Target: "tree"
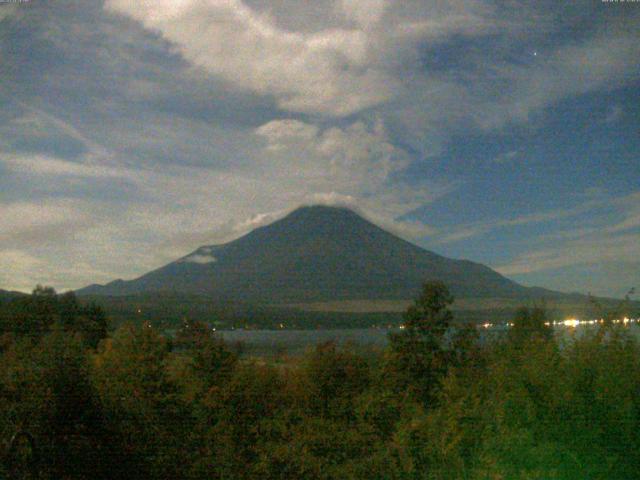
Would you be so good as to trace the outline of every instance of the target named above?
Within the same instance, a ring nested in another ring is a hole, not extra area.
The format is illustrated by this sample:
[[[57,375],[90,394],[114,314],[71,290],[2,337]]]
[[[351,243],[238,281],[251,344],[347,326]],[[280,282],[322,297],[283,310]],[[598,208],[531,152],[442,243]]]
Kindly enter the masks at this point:
[[[107,337],[108,322],[105,314],[101,307],[94,303],[85,306],[81,306],[73,292],[68,292],[59,296],[58,297],[57,311],[60,322],[65,330],[80,334],[84,341],[85,345],[95,349],[100,341]]]
[[[609,305],[607,309],[598,298],[590,294],[588,296],[595,318],[602,319],[604,322],[603,327],[608,328],[613,324],[613,320],[619,320],[625,317],[631,317],[635,312],[637,315],[637,306],[635,309],[631,298],[636,294],[636,290],[633,286],[625,295],[623,299],[619,301],[616,305]]]
[[[368,387],[370,380],[369,368],[363,358],[355,354],[347,348],[338,348],[335,342],[327,342],[318,345],[312,350],[306,354],[302,362],[299,379],[306,393],[305,410],[324,416],[333,418],[352,419],[354,415],[353,399]]]
[[[192,401],[205,395],[211,388],[220,387],[230,379],[238,362],[238,355],[230,350],[224,340],[213,333],[211,329],[199,322],[185,323],[179,333],[173,347],[178,347],[174,357],[173,376],[182,389],[186,400]]]
[[[116,478],[111,468],[117,461],[118,448],[113,447],[113,438],[108,438],[107,427],[99,400],[91,381],[86,350],[79,335],[71,335],[60,328],[55,328],[36,343],[31,339],[19,341],[0,358],[0,432],[11,435],[20,431],[27,432],[32,436],[38,451],[39,463],[38,468],[48,475],[44,478],[66,478],[70,479],[91,478]]]
[[[549,340],[553,338],[553,331],[549,321],[546,310],[542,307],[537,306],[533,308],[521,307],[517,312],[513,320],[513,325],[509,331],[509,340],[518,347],[521,347],[523,342],[534,340]]]
[[[246,362],[235,367],[231,378],[221,386],[211,387],[202,400],[202,406],[197,413],[198,418],[197,427],[201,430],[198,448],[200,453],[193,467],[192,476],[196,478],[260,478],[248,474],[258,457],[257,444],[264,438],[269,436],[273,426],[271,421],[284,406],[283,390],[284,385],[278,373],[273,367]]]
[[[440,344],[443,336],[448,329],[453,318],[452,314],[448,307],[455,301],[453,297],[444,283],[439,281],[431,281],[424,284],[421,294],[407,310],[404,316],[405,321],[404,323],[406,331],[414,331],[420,333],[425,341],[431,342],[435,346]]]
[[[190,419],[178,397],[177,387],[171,380],[165,366],[169,353],[168,342],[148,324],[140,326],[126,325],[118,329],[112,338],[102,343],[94,360],[94,382],[115,434],[125,442],[125,453],[128,459],[136,467],[131,476],[137,478],[179,478],[179,473],[183,468],[189,445],[185,440],[192,428]]]
[[[70,334],[80,334],[84,344],[91,348],[96,348],[100,340],[107,337],[108,323],[105,312],[97,304],[81,305],[74,293],[70,291],[59,296],[53,288],[38,285],[30,296],[20,297],[3,306],[0,318],[0,334],[11,337],[2,342],[2,346],[8,344],[12,338],[29,338],[33,341],[37,341],[57,326]]]
[[[433,393],[438,381],[446,373],[450,355],[445,348],[445,335],[453,318],[449,308],[454,299],[443,282],[433,281],[424,284],[421,294],[407,310],[404,316],[404,329],[398,333],[390,333],[389,338],[390,346],[387,367],[390,372],[389,378],[396,382],[395,388],[405,388],[424,402],[428,402],[433,399]]]

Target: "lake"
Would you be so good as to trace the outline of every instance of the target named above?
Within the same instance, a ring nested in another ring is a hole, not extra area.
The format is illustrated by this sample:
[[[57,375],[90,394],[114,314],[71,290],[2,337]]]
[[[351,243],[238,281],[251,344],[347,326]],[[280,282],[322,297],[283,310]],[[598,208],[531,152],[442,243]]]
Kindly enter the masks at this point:
[[[382,348],[386,346],[388,333],[397,329],[377,328],[364,328],[362,329],[307,330],[245,330],[241,329],[218,331],[217,333],[230,345],[241,343],[245,353],[258,355],[273,354],[297,354],[302,353],[308,348],[324,342],[333,341],[339,344],[345,344],[350,343],[360,349]],[[553,327],[556,332],[565,335],[570,335],[598,327],[588,324],[569,326],[560,324]],[[488,328],[478,328],[481,338],[496,336],[506,332],[507,327],[499,325]],[[634,322],[626,326],[640,339],[640,326]]]

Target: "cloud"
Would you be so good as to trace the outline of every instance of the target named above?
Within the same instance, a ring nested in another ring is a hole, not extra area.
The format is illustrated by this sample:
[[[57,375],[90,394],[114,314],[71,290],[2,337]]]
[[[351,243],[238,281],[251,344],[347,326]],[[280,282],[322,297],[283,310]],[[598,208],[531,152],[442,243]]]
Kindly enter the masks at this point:
[[[520,123],[528,121],[531,115],[552,105],[563,99],[602,89],[611,90],[627,83],[640,73],[638,65],[628,60],[640,54],[640,49],[636,35],[624,31],[603,33],[592,37],[580,44],[563,45],[547,54],[539,54],[535,61],[526,66],[510,65],[496,68],[497,79],[494,84],[502,86],[500,91],[494,90],[486,99],[492,100],[493,104],[483,101],[483,110],[474,112],[475,120],[482,128],[491,129],[514,123]]]
[[[36,257],[22,250],[14,249],[2,249],[0,252],[0,265],[4,266],[0,270],[0,283],[5,286],[10,285],[12,289],[29,291],[35,287],[39,279],[43,279],[45,284],[50,279],[45,279],[42,270],[43,262]]]
[[[608,202],[601,199],[588,201],[574,207],[556,209],[539,212],[503,219],[497,219],[489,221],[458,225],[448,230],[441,230],[438,236],[433,240],[437,244],[450,243],[464,240],[486,234],[497,229],[521,226],[525,225],[550,222],[573,217],[592,210]]]
[[[519,150],[511,150],[501,154],[495,157],[493,160],[494,163],[503,164],[510,163],[520,158],[522,154]]]
[[[374,25],[380,21],[386,7],[386,0],[342,0],[336,3],[336,9],[343,14],[347,18],[355,22],[362,27],[366,29]]]
[[[4,164],[9,170],[22,175],[62,176],[103,178],[125,178],[131,175],[131,172],[125,169],[115,167],[102,164],[89,164],[69,161],[57,158],[53,158],[42,155],[31,155],[33,156],[7,154],[0,151],[0,163]]]
[[[608,111],[605,117],[604,122],[609,125],[614,124],[621,120],[624,115],[624,110],[621,106],[617,105],[613,105]]]
[[[545,241],[554,241],[597,234],[602,235],[627,231],[640,227],[640,192],[634,192],[616,197],[607,196],[601,189],[588,189],[586,194],[582,196],[580,203],[572,207],[554,209],[506,218],[457,225],[448,229],[442,229],[431,239],[434,244],[450,243],[465,240],[487,234],[495,230],[570,219],[585,214],[590,214],[590,222],[598,222],[597,226],[563,229],[557,231],[552,234],[538,235],[536,240]]]
[[[410,183],[403,179],[404,172],[411,162],[407,152],[391,144],[381,120],[369,126],[359,121],[341,128],[333,127],[322,130],[299,121],[284,120],[271,122],[258,128],[255,133],[265,139],[267,151],[274,156],[270,159],[275,162],[290,162],[296,165],[296,177],[301,178],[307,177],[306,186],[314,185],[298,202],[324,203],[359,208],[367,215],[397,231],[408,233],[414,238],[431,234],[432,228],[420,222],[396,222],[395,219],[449,192],[451,185],[425,181]]]
[[[308,20],[296,20],[302,14],[293,2],[283,2],[287,7],[279,8],[264,4],[239,0],[185,1],[165,0],[134,5],[124,0],[106,0],[105,10],[135,19],[150,31],[159,33],[192,65],[238,88],[274,98],[280,108],[287,111],[340,117],[379,107],[392,100],[420,97],[420,81],[411,84],[399,76],[399,71],[414,71],[420,64],[421,50],[426,43],[439,44],[451,38],[471,38],[504,32],[507,28],[497,17],[497,11],[489,3],[480,1],[461,1],[431,4],[414,0],[398,3],[381,0],[339,0]],[[445,80],[450,89],[455,88],[455,82],[433,76],[427,70],[416,72],[418,78],[426,77],[433,82]]]
[[[294,119],[286,119],[284,120],[275,120],[263,125],[256,130],[256,133],[266,139],[268,143],[268,149],[272,151],[279,151],[285,149],[288,143],[299,141],[303,142],[315,139],[319,130],[317,126],[308,124]]]
[[[56,130],[61,134],[73,139],[85,146],[87,150],[96,155],[107,156],[107,150],[101,145],[90,139],[78,129],[70,123],[50,114],[39,108],[33,106],[21,101],[14,99],[18,106],[22,108],[25,114],[12,122],[22,130],[27,130],[23,133],[40,136],[49,135],[52,129]]]
[[[637,78],[637,42],[632,18],[604,17],[593,20],[586,6],[567,6],[571,16],[538,4],[521,5],[516,9],[481,0],[453,0],[448,2],[360,0],[277,1],[241,0],[171,0],[149,1],[72,1],[52,8],[38,1],[2,20],[0,55],[8,67],[0,76],[0,127],[1,251],[18,251],[39,262],[38,275],[26,260],[10,264],[16,278],[44,278],[63,288],[121,277],[131,278],[179,257],[201,245],[227,241],[282,216],[300,204],[325,203],[351,206],[381,225],[408,238],[452,241],[481,235],[495,229],[574,218],[579,211],[551,211],[467,224],[451,229],[434,226],[413,214],[423,206],[462,187],[465,179],[451,178],[449,165],[432,168],[433,156],[445,151],[452,139],[477,137],[491,131],[509,134],[511,125],[527,124],[565,99],[630,84]],[[632,233],[638,220],[630,207],[618,207],[618,216],[605,223],[613,235]],[[504,156],[515,161],[521,148],[515,144]],[[583,233],[567,231],[563,240],[582,238]],[[525,53],[535,45],[536,57]]]
[[[366,35],[362,30],[338,28],[316,33],[304,33],[287,31],[280,28],[268,17],[257,13],[239,0],[214,0],[206,3],[193,0],[178,2],[167,0],[135,4],[121,0],[110,0],[105,3],[106,10],[127,15],[141,22],[145,27],[159,32],[176,46],[177,50],[190,62],[236,85],[261,94],[277,96],[280,107],[290,110],[345,115],[382,102],[390,95],[393,81],[381,72],[366,68],[367,41]]]
[[[540,236],[532,240],[540,246],[533,248],[497,267],[497,270],[506,275],[522,275],[582,265],[591,266],[598,265],[602,268],[608,264],[635,265],[640,254],[640,192],[634,192],[627,195],[611,198],[603,198],[598,201],[592,201],[584,209],[568,211],[574,213],[578,211],[590,213],[597,225],[588,227],[564,229],[550,235]]]
[[[51,183],[63,193],[70,188],[61,179],[74,179],[94,189],[104,181],[110,192],[124,179],[130,186],[133,195],[125,201],[113,195],[87,200],[68,199],[52,205],[47,194],[40,203],[31,203],[2,217],[15,220],[3,230],[12,233],[0,239],[0,247],[15,247],[26,240],[43,261],[40,268],[54,279],[62,279],[59,288],[75,288],[87,283],[111,279],[115,276],[133,277],[173,260],[200,245],[229,241],[258,226],[272,222],[301,204],[342,203],[358,209],[374,221],[407,237],[420,237],[431,232],[430,227],[418,221],[398,222],[397,218],[447,192],[447,188],[434,182],[410,185],[401,180],[408,163],[408,153],[390,144],[381,121],[369,126],[361,122],[322,129],[314,125],[290,119],[270,122],[254,130],[255,149],[245,163],[222,169],[212,166],[166,165],[161,168],[128,165],[117,151],[105,150],[104,154],[89,151],[73,161],[41,155],[0,155],[0,163],[21,181],[33,184],[38,180]],[[71,266],[92,265],[84,272],[60,277]],[[211,255],[204,254],[194,259],[200,262]]]
[[[64,239],[73,236],[75,232],[90,225],[92,221],[88,213],[70,199],[51,199],[46,202],[38,203],[25,201],[10,203],[0,203],[0,247],[23,248],[29,245],[39,245]]]
[[[640,255],[640,234],[627,234],[613,237],[591,236],[569,241],[559,246],[531,251],[518,257],[509,263],[495,268],[504,275],[525,274],[541,271],[557,269],[577,265],[592,265],[600,263],[620,262],[625,264],[637,262]]]
[[[388,141],[382,122],[377,122],[370,128],[362,122],[356,122],[343,128],[333,127],[321,131],[316,127],[299,121],[285,120],[275,120],[258,128],[255,132],[266,140],[268,150],[276,154],[272,156],[272,160],[277,162],[294,160],[299,171],[313,175],[318,182],[325,182],[340,190],[356,191],[360,189],[373,190],[387,182],[393,174],[406,168],[409,163],[409,156],[404,150],[395,147]]]

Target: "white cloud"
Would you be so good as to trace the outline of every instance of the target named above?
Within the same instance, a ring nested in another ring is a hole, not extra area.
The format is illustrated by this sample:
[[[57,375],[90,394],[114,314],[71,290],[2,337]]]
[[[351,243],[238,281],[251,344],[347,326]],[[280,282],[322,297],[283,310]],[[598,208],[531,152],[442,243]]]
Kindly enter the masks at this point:
[[[451,186],[425,182],[409,184],[399,179],[410,162],[410,156],[403,150],[392,145],[388,139],[382,122],[378,121],[370,127],[359,121],[342,128],[332,127],[321,130],[298,121],[271,121],[257,129],[256,133],[265,139],[268,151],[274,156],[269,159],[276,164],[283,162],[295,165],[295,178],[305,179],[306,194],[300,196],[296,203],[324,203],[361,209],[363,213],[397,232],[414,237],[420,237],[434,232],[431,228],[421,223],[396,222],[395,219],[417,208],[450,191]],[[289,191],[295,191],[296,185],[291,186]]]
[[[514,10],[499,8],[492,2],[473,0],[445,2],[362,0],[335,0],[333,9],[326,6],[317,10],[314,17],[297,22],[288,17],[298,15],[300,9],[284,2],[274,15],[273,4],[238,0],[166,0],[132,3],[126,0],[108,0],[105,5],[107,11],[129,16],[170,41],[178,52],[193,65],[239,88],[274,98],[280,108],[291,111],[334,116],[345,116],[371,109],[380,110],[388,122],[394,121],[413,146],[442,142],[452,131],[461,131],[470,125],[486,129],[500,129],[509,124],[527,122],[532,115],[563,99],[599,89],[610,89],[630,81],[639,72],[631,59],[640,54],[636,36],[624,27],[599,31],[579,43],[562,44],[542,50],[526,62],[511,62],[471,48],[458,59],[456,68],[450,71],[435,69],[425,60],[426,54],[451,39],[469,38],[480,42],[488,35],[503,39],[502,49],[514,40],[521,42],[554,30],[553,13],[527,6]],[[322,25],[321,29],[308,29],[310,23]],[[437,150],[437,144],[426,150]]]
[[[45,279],[42,271],[43,263],[40,259],[22,250],[14,249],[0,249],[0,284],[7,286],[11,289],[29,291],[35,287],[39,280],[46,284],[50,279]]]
[[[371,192],[383,186],[393,174],[403,170],[409,165],[409,157],[406,152],[393,146],[386,137],[382,123],[378,121],[371,129],[361,122],[356,122],[343,128],[333,127],[321,131],[317,128],[299,121],[283,120],[275,120],[258,128],[255,132],[266,140],[268,150],[277,154],[270,158],[275,162],[290,162],[295,165],[298,174],[308,175],[319,185],[326,185],[323,189],[331,189],[326,194],[335,189],[349,194]]]
[[[156,31],[175,44],[177,50],[193,64],[240,87],[262,94],[275,96],[283,109],[344,115],[383,102],[391,93],[393,80],[381,72],[367,68],[366,61],[368,39],[366,34],[360,29],[337,28],[315,33],[292,32],[281,29],[268,16],[259,14],[239,0],[214,0],[203,2],[197,0],[141,2],[134,4],[126,0],[108,0],[105,5],[107,10],[127,15],[139,21],[146,27]]]
[[[614,262],[635,263],[640,256],[640,234],[631,234],[609,237],[597,234],[566,242],[556,247],[535,250],[519,256],[509,263],[495,268],[504,275],[525,274],[577,265],[591,265]]]
[[[109,12],[122,14],[137,20],[148,29],[159,33],[173,44],[175,49],[193,65],[239,88],[275,98],[280,108],[290,111],[336,116],[344,116],[382,105],[395,98],[420,96],[420,85],[410,85],[398,74],[404,70],[413,71],[420,60],[419,50],[424,42],[438,43],[454,36],[473,37],[504,31],[506,27],[496,19],[497,14],[491,3],[475,0],[448,2],[427,2],[412,0],[396,3],[383,0],[336,0],[331,8],[319,9],[313,17],[304,21],[297,21],[291,16],[301,16],[297,6],[276,8],[278,17],[273,14],[274,4],[236,0],[211,0],[205,3],[199,0],[140,2],[133,4],[126,0],[106,0],[105,9]],[[426,69],[417,76],[431,75]],[[323,25],[314,29],[311,25]]]
[[[354,21],[359,25],[365,28],[371,27],[380,21],[386,7],[386,0],[340,0],[336,5],[339,10],[350,20]]]
[[[125,169],[98,163],[91,164],[69,161],[44,155],[19,155],[0,152],[0,163],[4,164],[9,170],[22,175],[65,176],[77,177],[112,178],[123,178],[131,175],[131,172]]]
[[[293,119],[275,120],[263,125],[256,130],[256,133],[266,139],[268,143],[268,149],[274,151],[285,149],[288,143],[299,141],[304,142],[315,139],[319,131],[318,127]]]
[[[91,223],[91,216],[71,199],[49,199],[40,203],[36,202],[23,201],[10,203],[0,203],[0,248],[7,245],[22,246],[35,243],[40,244],[57,240],[63,237],[72,235],[74,229],[79,229]]]
[[[12,122],[16,126],[24,133],[33,136],[50,136],[53,129],[57,134],[62,134],[74,139],[86,147],[86,149],[96,155],[104,157],[108,155],[107,150],[101,145],[89,138],[73,125],[57,116],[52,115],[41,109],[34,106],[18,100],[14,100],[24,111],[23,115]]]

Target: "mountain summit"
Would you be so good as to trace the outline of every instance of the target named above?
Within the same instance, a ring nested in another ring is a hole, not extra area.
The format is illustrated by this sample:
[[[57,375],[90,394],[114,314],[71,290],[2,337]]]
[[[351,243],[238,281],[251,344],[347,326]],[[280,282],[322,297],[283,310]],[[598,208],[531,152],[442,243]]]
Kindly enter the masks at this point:
[[[517,298],[538,297],[554,293],[540,289],[526,288],[504,277],[486,266],[466,260],[453,260],[423,249],[380,228],[349,209],[324,206],[301,207],[280,220],[256,229],[242,237],[225,244],[200,247],[189,255],[131,281],[117,280],[104,286],[94,285],[78,290],[79,295],[128,295],[153,292],[204,295],[217,299],[268,302],[298,302],[367,299],[406,299],[414,297],[425,280],[440,280],[446,283],[456,297],[502,297]]]

